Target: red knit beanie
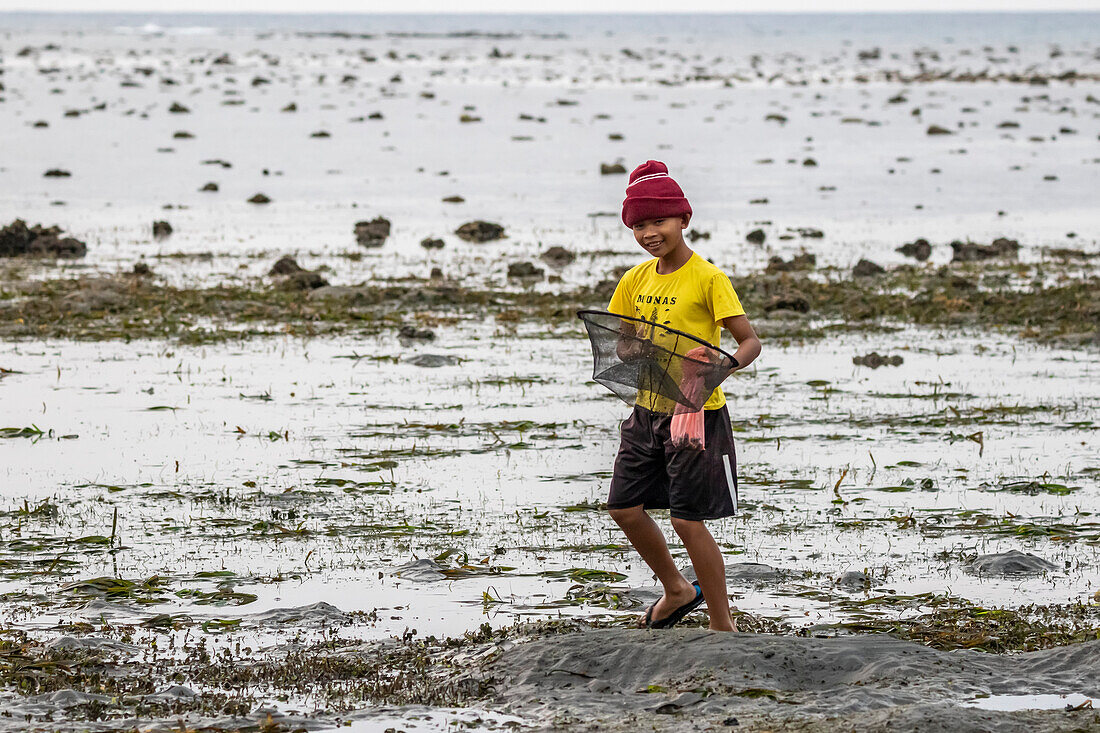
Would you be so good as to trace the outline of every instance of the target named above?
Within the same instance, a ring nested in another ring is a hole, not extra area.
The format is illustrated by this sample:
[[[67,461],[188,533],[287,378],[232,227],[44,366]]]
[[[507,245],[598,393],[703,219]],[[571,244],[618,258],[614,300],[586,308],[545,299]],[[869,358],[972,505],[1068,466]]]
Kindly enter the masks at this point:
[[[653,218],[679,216],[692,213],[692,209],[678,184],[669,176],[667,166],[659,161],[649,160],[631,172],[622,211],[622,220],[627,227],[632,227],[637,222]]]

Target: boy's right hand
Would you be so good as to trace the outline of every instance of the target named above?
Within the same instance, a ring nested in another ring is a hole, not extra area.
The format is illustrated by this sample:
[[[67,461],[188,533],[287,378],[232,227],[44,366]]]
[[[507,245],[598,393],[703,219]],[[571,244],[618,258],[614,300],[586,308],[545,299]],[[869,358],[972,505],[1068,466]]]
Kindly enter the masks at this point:
[[[628,362],[643,359],[649,354],[651,344],[649,341],[632,336],[622,335],[619,340],[616,350],[616,354],[621,361]]]

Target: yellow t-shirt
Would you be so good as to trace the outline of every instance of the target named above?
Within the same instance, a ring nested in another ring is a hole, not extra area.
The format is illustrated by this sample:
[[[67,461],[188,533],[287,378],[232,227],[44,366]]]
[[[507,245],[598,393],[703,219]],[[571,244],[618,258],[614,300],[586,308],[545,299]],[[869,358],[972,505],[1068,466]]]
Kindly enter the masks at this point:
[[[715,266],[694,252],[687,262],[674,272],[660,275],[657,271],[658,258],[653,258],[636,266],[622,276],[608,306],[608,312],[642,319],[682,331],[715,346],[720,346],[721,322],[724,318],[746,314],[728,277]],[[711,393],[703,408],[708,410],[719,409],[725,404],[724,394],[719,386]]]

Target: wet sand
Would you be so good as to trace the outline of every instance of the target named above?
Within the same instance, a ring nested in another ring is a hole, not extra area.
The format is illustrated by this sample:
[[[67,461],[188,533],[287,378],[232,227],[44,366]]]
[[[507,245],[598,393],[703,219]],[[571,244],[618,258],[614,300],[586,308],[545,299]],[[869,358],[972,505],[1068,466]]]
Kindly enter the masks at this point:
[[[1078,692],[1094,698],[1100,691],[1100,641],[1011,656],[962,651],[944,652],[886,637],[797,638],[678,629],[669,633],[616,629],[555,636],[511,648],[479,673],[493,680],[495,702],[505,711],[547,721],[544,729],[566,726],[580,730],[677,730],[688,724],[696,729],[843,731],[952,730],[1060,731],[1100,725],[1100,713],[1093,710],[1014,713],[988,711],[959,704],[991,696]]]

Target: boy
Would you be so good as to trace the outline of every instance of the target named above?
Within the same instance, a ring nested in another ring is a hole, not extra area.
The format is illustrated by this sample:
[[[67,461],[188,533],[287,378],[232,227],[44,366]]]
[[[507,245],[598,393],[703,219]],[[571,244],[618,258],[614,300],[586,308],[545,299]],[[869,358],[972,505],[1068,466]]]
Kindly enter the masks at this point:
[[[670,440],[671,415],[654,412],[638,404],[622,427],[620,447],[615,462],[608,503],[609,513],[663,585],[663,597],[648,609],[638,624],[653,628],[671,627],[706,600],[712,630],[736,631],[729,609],[722,553],[702,521],[735,515],[732,493],[736,491],[736,464],[730,420],[721,388],[715,388],[704,405],[705,450],[676,447]],[[692,215],[691,206],[663,163],[651,160],[632,171],[621,216],[641,246],[654,258],[631,269],[620,279],[607,311],[662,324],[689,334],[718,347],[723,325],[739,344],[734,358],[741,369],[758,357],[761,347],[727,276],[688,247],[683,236]],[[660,529],[645,510],[669,507],[672,524],[688,552],[698,580],[692,585],[676,567]]]

